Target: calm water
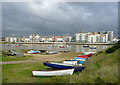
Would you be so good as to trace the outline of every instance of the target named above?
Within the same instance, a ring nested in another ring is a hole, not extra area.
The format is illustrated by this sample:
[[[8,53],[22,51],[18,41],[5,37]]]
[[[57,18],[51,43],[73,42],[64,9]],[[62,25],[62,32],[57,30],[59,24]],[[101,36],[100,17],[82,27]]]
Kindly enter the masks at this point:
[[[37,49],[35,50],[43,49],[51,51],[53,51],[57,50],[58,51],[63,50],[67,50],[77,52],[87,52],[96,51],[96,52],[100,51],[109,47],[112,47],[112,45],[88,45],[91,46],[96,46],[96,49],[92,49],[85,47],[82,46],[84,45],[71,45],[71,47],[67,47],[67,45],[63,45],[65,46],[65,48],[59,48],[61,47],[59,46],[63,44],[58,44],[60,45],[57,44],[57,47],[53,47],[53,44],[22,44],[22,45],[18,47],[14,46],[14,44],[9,44],[13,46],[8,46],[8,44],[2,44],[2,49],[8,49],[12,50],[23,49]]]

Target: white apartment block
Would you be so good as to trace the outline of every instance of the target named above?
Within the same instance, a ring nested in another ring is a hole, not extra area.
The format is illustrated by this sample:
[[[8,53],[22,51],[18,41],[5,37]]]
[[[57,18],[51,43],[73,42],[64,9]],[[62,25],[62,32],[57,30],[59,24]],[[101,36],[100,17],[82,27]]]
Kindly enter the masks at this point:
[[[19,40],[19,38],[15,36],[9,36],[11,37],[6,37],[5,41],[6,39],[6,42],[18,42]]]
[[[113,40],[113,31],[109,31],[105,33],[96,33],[98,32],[90,33],[91,32],[87,33],[77,33],[75,34],[76,38],[76,41],[82,43],[106,43],[114,41]]]

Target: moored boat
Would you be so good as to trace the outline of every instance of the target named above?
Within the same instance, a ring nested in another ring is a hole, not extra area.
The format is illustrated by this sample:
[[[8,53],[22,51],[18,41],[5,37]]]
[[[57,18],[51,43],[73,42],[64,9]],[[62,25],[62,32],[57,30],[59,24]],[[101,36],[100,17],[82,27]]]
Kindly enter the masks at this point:
[[[87,55],[92,53],[92,55],[96,53],[97,52],[84,52],[83,55]]]
[[[26,53],[28,53],[33,54],[37,54],[41,52],[39,51],[31,50]]]
[[[88,58],[88,56],[84,55],[78,55],[78,57],[84,58]]]
[[[67,45],[67,47],[71,47],[71,45]]]
[[[83,47],[89,47],[89,45],[83,45]]]
[[[75,60],[65,60],[62,62],[66,64],[77,65],[81,66],[83,65],[79,62],[81,61]]]
[[[57,45],[53,45],[53,47],[57,47]]]
[[[46,52],[46,50],[42,49],[38,50],[41,52]]]
[[[74,68],[70,69],[66,69],[56,70],[33,70],[32,72],[33,76],[59,76],[68,75],[72,75],[74,71]]]
[[[83,60],[84,61],[88,59],[86,58],[74,57],[75,60],[81,60],[82,61]]]
[[[64,53],[68,53],[70,51],[66,51],[65,49]]]
[[[96,49],[96,46],[91,46],[88,48],[92,49]]]
[[[80,71],[80,72],[86,68],[84,67],[78,66],[69,64],[61,63],[48,62],[43,62],[43,65],[57,69],[70,69],[75,68],[74,72],[75,71],[76,72]]]
[[[48,50],[48,54],[56,54],[58,52],[56,51],[51,51],[49,52]]]
[[[60,48],[65,48],[65,46],[63,45],[61,45]]]

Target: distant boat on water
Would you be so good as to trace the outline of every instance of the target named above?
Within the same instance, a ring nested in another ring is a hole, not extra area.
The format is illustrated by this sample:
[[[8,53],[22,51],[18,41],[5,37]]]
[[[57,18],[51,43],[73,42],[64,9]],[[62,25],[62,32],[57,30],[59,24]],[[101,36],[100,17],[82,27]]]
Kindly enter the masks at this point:
[[[85,45],[82,47],[89,47],[89,45]]]
[[[47,46],[47,48],[51,48],[51,46]]]
[[[56,51],[52,51],[48,52],[50,51],[46,52],[49,54],[56,54],[58,52]]]
[[[65,46],[63,45],[61,45],[60,48],[65,48]]]
[[[71,45],[67,45],[67,47],[71,47]]]
[[[96,46],[91,46],[93,47],[88,47],[91,49],[96,49]]]
[[[53,47],[57,47],[57,45],[53,45]]]
[[[41,52],[39,51],[31,50],[26,53],[28,53],[33,54],[37,54]]]

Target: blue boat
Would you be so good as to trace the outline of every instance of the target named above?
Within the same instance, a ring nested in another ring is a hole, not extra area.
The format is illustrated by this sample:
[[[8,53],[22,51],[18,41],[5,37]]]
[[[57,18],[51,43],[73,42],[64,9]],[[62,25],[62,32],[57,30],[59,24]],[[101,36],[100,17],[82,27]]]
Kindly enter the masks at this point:
[[[57,45],[53,45],[53,47],[57,47]]]
[[[47,48],[51,48],[51,46],[47,46]]]
[[[67,45],[67,47],[71,47],[71,45]]]
[[[96,46],[91,46],[93,47],[88,47],[91,49],[96,49]]]
[[[70,51],[64,51],[64,53],[68,53]]]
[[[75,57],[73,58],[76,60],[78,59],[87,60],[87,58]]]
[[[75,71],[76,72],[80,71],[80,72],[86,68],[84,67],[72,65],[61,63],[48,62],[43,62],[43,65],[57,69],[70,69],[75,68],[74,72]]]

